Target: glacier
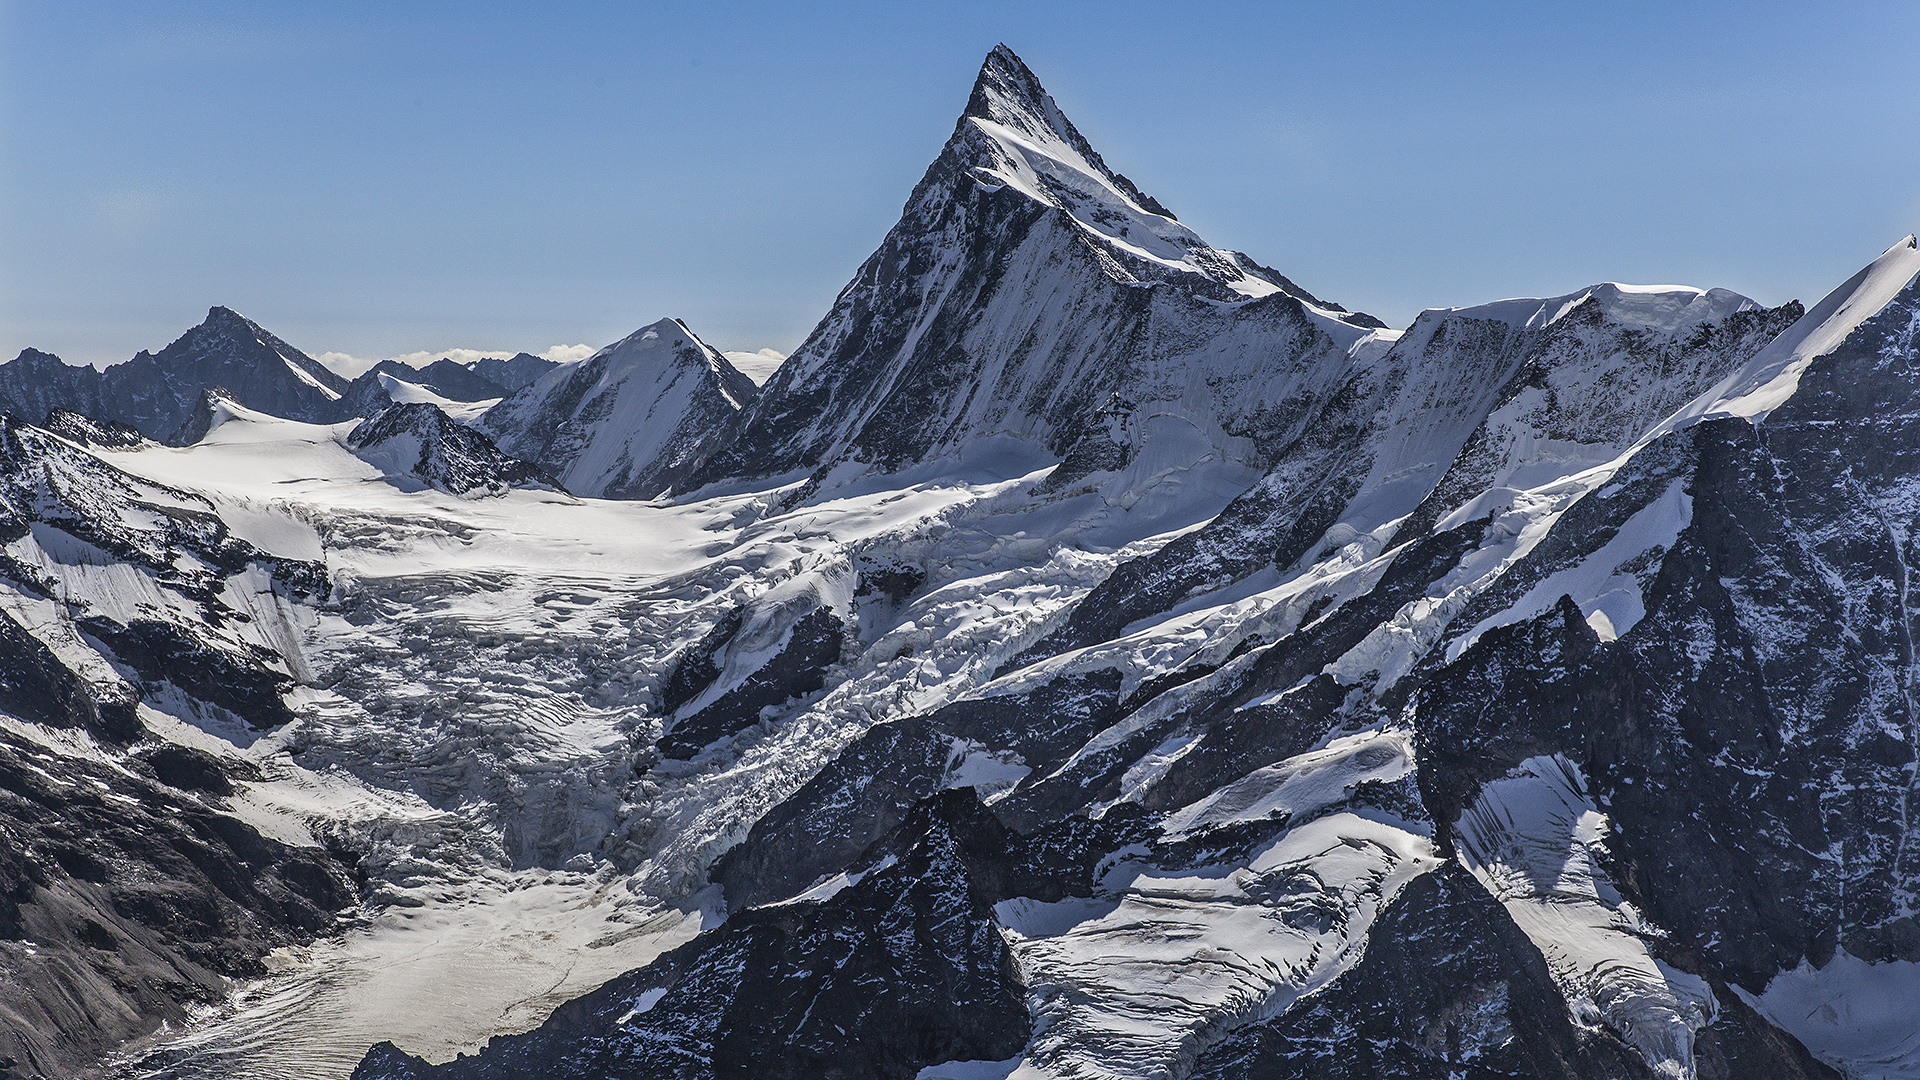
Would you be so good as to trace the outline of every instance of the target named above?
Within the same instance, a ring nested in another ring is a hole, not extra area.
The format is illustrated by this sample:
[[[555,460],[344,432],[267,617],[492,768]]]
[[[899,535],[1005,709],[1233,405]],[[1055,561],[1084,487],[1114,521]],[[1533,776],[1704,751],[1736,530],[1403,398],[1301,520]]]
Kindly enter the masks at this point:
[[[1424,312],[1402,331],[1323,299],[1242,254],[1213,248],[1105,162],[1004,45],[989,55],[954,132],[878,248],[792,356],[722,354],[669,318],[568,364],[375,370],[350,384],[226,309],[119,380],[172,363],[164,424],[53,378],[42,353],[1,366],[0,669],[0,1075],[265,1078],[692,1077],[1901,1077],[1920,1071],[1916,673],[1909,571],[1920,543],[1920,246],[1909,236],[1815,305],[1769,308],[1725,289],[1622,284]],[[264,365],[272,379],[209,388],[189,377],[212,362]]]

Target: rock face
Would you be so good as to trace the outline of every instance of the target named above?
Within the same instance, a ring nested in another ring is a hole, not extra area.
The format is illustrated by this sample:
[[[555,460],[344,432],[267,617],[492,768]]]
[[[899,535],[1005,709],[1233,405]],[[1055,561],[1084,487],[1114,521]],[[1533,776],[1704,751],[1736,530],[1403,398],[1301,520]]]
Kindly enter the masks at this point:
[[[385,467],[391,476],[410,478],[433,489],[459,495],[496,496],[516,487],[565,492],[559,483],[531,464],[504,454],[485,435],[452,421],[439,407],[429,403],[394,404],[353,430],[347,443],[364,458]]]
[[[374,1049],[354,1073],[355,1080],[407,1080],[432,1075],[475,1080],[545,1074],[580,1080],[605,1077],[765,1078],[868,1077],[909,1080],[923,1067],[951,1060],[998,1060],[1018,1054],[1031,1028],[1018,969],[993,917],[993,904],[1034,884],[1027,843],[993,820],[969,790],[926,802],[864,860],[865,866],[816,898],[758,910],[557,1011],[545,1025],[528,1035],[494,1039],[484,1055],[429,1069],[387,1044]]]
[[[103,376],[95,369],[70,366],[52,354],[29,348],[24,350],[12,361],[0,366],[0,409],[14,416],[35,420],[45,418],[55,409],[96,417],[103,417]]]
[[[539,464],[578,495],[620,499],[646,499],[684,485],[691,470],[725,432],[739,409],[755,397],[755,385],[678,321],[665,318],[584,359],[551,370],[488,411],[478,423],[506,452]]]
[[[338,929],[335,913],[357,899],[350,865],[317,848],[291,846],[263,835],[226,811],[218,797],[227,781],[217,765],[203,763],[197,776],[158,756],[114,752],[99,760],[77,759],[11,729],[0,731],[0,813],[9,841],[0,854],[0,1059],[0,1076],[70,1076],[125,1039],[147,1033],[161,1022],[186,1023],[191,1006],[216,1004],[229,996],[232,981],[266,975],[265,955],[274,948],[307,942]]]
[[[482,358],[463,366],[475,375],[510,392],[524,388],[559,364],[554,361],[523,352],[506,359]],[[436,361],[425,370],[434,370],[446,360]]]
[[[285,600],[323,587],[321,568],[268,557],[232,535],[206,499],[127,476],[75,444],[79,438],[120,450],[140,443],[123,429],[56,412],[53,433],[0,416],[0,714],[0,909],[0,1076],[69,1076],[117,1043],[228,996],[231,979],[262,976],[267,951],[335,930],[334,912],[357,899],[349,867],[322,850],[272,840],[227,810],[233,766],[196,749],[154,741],[141,718],[145,699],[216,722],[272,727],[292,718],[280,696],[295,680],[295,668],[275,651],[285,629]]]
[[[827,669],[843,655],[845,622],[833,609],[810,596],[735,611],[681,655],[660,703],[673,721],[656,745],[667,757],[690,758],[705,746],[754,724],[764,709],[819,690],[824,685]]]
[[[402,376],[449,400],[472,402],[504,397],[519,386],[509,386],[480,374],[476,367],[464,366],[443,357],[422,368]],[[523,353],[503,363],[503,371],[508,379],[516,379],[512,365],[523,357],[538,360]],[[477,366],[488,361],[474,361]],[[552,363],[542,361],[550,367]]]
[[[252,409],[307,422],[329,422],[349,382],[251,321],[226,308],[213,307],[204,321],[156,355],[146,352],[102,372],[67,366],[52,355],[29,350],[0,368],[0,396],[17,415],[38,420],[55,407],[132,427],[151,439],[167,441],[183,430],[207,389],[220,388]]]
[[[1652,1077],[1654,1073],[1611,1032],[1575,1027],[1537,951],[1480,884],[1463,868],[1450,864],[1411,883],[1373,929],[1374,940],[1363,959],[1337,982],[1279,1018],[1242,1029],[1203,1055],[1193,1075],[1204,1079],[1367,1080],[1377,1077]]]

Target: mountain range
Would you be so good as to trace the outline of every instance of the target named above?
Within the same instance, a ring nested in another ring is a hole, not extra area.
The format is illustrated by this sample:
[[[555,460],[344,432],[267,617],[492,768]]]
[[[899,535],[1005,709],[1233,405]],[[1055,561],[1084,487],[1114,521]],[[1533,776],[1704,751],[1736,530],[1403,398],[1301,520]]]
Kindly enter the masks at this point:
[[[1920,558],[1920,250],[1907,236],[1816,303],[1769,307],[1725,289],[1602,283],[1557,295],[1425,311],[1403,330],[1319,297],[1245,255],[1212,247],[1105,162],[1004,45],[988,56],[952,134],[887,234],[804,343],[759,385],[677,319],[656,320],[583,360],[381,365],[350,382],[224,307],[166,349],[96,373],[28,349],[0,378],[0,1076],[426,1078],[1570,1078],[1906,1077],[1920,1070],[1920,719],[1909,572]]]

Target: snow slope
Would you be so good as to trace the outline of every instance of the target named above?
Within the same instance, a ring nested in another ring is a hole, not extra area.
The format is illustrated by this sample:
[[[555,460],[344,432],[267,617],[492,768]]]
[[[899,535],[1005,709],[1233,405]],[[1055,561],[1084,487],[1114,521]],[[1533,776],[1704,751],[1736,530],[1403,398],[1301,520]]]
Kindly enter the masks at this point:
[[[734,413],[754,397],[755,385],[675,319],[663,319],[582,360],[562,364],[487,411],[477,422],[507,453],[533,461],[559,478],[569,491],[596,497],[650,498],[675,486],[727,426]]]

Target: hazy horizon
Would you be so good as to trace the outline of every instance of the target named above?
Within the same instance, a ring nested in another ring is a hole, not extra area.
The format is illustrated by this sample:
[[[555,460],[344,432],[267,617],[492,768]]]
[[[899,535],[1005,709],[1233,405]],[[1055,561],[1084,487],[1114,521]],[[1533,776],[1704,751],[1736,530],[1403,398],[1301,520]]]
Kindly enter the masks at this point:
[[[1488,4],[1463,15],[1412,5],[1364,4],[1332,20],[1303,5],[1237,5],[1182,19],[1143,5],[971,6],[963,11],[901,11],[881,5],[735,6],[723,15],[584,3],[538,13],[494,7],[334,5],[309,14],[203,2],[148,13],[89,3],[43,7],[0,3],[0,353],[35,347],[96,367],[165,346],[217,304],[234,308],[311,354],[357,357],[593,349],[663,316],[676,316],[721,350],[794,349],[875,245],[952,129],[982,57],[999,40],[1019,52],[1103,156],[1216,246],[1241,250],[1321,296],[1403,327],[1420,309],[1567,292],[1602,280],[1728,287],[1768,304],[1816,299],[1920,224],[1920,76],[1901,55],[1920,27],[1920,9],[1886,3],[1815,12],[1784,4],[1746,5],[1735,18],[1638,4],[1571,11]]]

